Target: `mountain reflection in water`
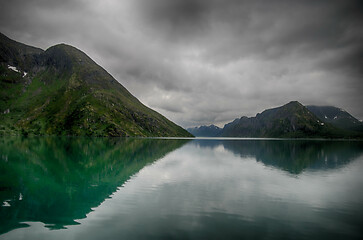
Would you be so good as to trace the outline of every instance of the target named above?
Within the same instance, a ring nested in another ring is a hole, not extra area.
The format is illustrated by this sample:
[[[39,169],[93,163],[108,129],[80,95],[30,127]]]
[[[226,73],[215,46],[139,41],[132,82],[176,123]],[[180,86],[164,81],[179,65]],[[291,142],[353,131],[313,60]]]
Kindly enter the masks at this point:
[[[60,229],[67,225],[79,224],[76,220],[84,218],[94,208],[98,206],[132,176],[146,165],[153,162],[186,143],[186,140],[138,139],[134,138],[65,138],[50,137],[28,138],[13,137],[0,139],[0,202],[4,204],[0,209],[0,234],[15,228],[26,227],[22,222],[31,221],[39,221],[45,223],[49,229]]]
[[[363,182],[363,142],[356,141],[290,140],[206,139],[185,140],[179,139],[92,138],[58,138],[54,137],[24,138],[11,137],[0,139],[0,239],[175,239],[314,239],[362,239],[363,193],[361,189]]]
[[[360,156],[363,152],[363,141],[333,141],[311,140],[225,140],[219,140],[208,139],[195,141],[193,143],[200,147],[215,148],[222,145],[226,150],[238,155],[242,158],[251,157],[255,158],[257,162],[262,162],[263,164],[281,169],[293,174],[299,174],[305,169],[314,169],[316,170],[331,169],[337,168],[346,164]]]

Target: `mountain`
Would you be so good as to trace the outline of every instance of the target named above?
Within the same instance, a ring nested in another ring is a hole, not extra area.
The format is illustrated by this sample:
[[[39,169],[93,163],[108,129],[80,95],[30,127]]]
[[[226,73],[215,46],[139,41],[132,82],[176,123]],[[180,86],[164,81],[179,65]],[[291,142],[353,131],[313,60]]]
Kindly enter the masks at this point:
[[[330,106],[307,106],[308,109],[317,116],[320,120],[324,122],[329,123],[335,126],[346,130],[359,131],[363,131],[363,123],[344,110],[336,107]]]
[[[62,135],[115,136],[161,136],[188,137],[192,135],[160,114],[144,105],[108,73],[83,52],[74,47],[64,44],[53,46],[45,51],[41,49],[22,44],[8,38],[0,33],[0,134],[13,135]]]
[[[216,137],[220,135],[222,131],[222,129],[217,126],[213,125],[209,125],[211,126],[203,126],[192,128],[188,128],[187,131],[195,136],[204,137]]]
[[[280,138],[361,138],[363,134],[350,130],[352,129],[343,129],[336,126],[335,124],[322,120],[306,107],[297,101],[293,101],[280,107],[269,109],[262,112],[253,117],[243,117],[235,119],[233,122],[227,124],[214,135],[210,132],[208,127],[204,127],[189,129],[188,130],[196,136],[202,136],[206,131],[210,136],[233,137],[257,137]]]
[[[296,101],[293,101],[283,106],[266,110],[256,115],[256,117],[243,117],[232,122],[233,123],[226,124],[223,130],[222,136],[249,137],[318,137],[316,136],[322,137],[328,135],[331,129],[323,123],[305,107],[300,103]]]

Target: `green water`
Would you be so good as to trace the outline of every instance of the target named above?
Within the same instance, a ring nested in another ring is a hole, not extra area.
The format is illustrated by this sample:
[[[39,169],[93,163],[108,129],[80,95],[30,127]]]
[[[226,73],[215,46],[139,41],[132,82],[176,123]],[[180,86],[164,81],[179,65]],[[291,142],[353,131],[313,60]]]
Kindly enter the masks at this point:
[[[198,139],[194,140],[171,139],[69,138],[29,138],[9,137],[0,139],[0,239],[363,239],[363,142],[355,141],[247,140]]]

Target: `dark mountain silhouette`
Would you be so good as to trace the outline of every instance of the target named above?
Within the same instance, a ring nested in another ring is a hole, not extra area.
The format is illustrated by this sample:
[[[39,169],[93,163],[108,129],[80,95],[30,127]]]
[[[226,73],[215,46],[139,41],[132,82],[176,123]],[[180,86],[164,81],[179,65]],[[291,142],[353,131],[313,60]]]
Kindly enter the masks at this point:
[[[187,131],[195,136],[204,137],[215,137],[220,136],[221,132],[222,134],[222,129],[217,126],[213,125],[209,125],[211,126],[203,126],[192,128],[188,128]]]
[[[220,137],[240,137],[293,138],[361,138],[363,134],[350,127],[341,128],[341,125],[331,121],[326,121],[320,118],[307,108],[297,101],[293,101],[280,107],[269,109],[257,114],[255,117],[242,117],[227,124],[218,133],[214,135],[210,132],[209,136]],[[199,131],[193,131],[194,135],[199,136],[203,136]],[[359,121],[346,117],[344,121],[347,119],[353,120],[349,122],[352,126],[353,121]],[[206,129],[201,127],[196,129]]]

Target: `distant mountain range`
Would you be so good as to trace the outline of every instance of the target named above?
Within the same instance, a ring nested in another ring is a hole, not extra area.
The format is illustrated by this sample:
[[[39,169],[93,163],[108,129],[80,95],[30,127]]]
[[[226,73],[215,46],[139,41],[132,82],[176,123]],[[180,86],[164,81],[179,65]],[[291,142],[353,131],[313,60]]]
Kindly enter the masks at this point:
[[[204,137],[215,137],[220,136],[222,132],[222,128],[218,128],[220,127],[213,125],[209,125],[211,126],[203,126],[191,128],[189,128],[186,130],[195,136]]]
[[[188,137],[192,135],[160,114],[144,105],[99,65],[81,51],[69,45],[61,44],[51,47],[45,51],[41,49],[29,46],[12,40],[0,33],[0,135],[74,135],[81,136],[85,135],[92,136],[163,136]]]
[[[358,120],[343,110],[334,107],[304,106],[295,100],[283,106],[266,110],[258,114],[254,117],[242,117],[227,124],[221,129],[213,125],[209,126],[204,126],[186,129],[195,136],[210,137],[257,137],[280,138],[363,138],[363,124]]]

